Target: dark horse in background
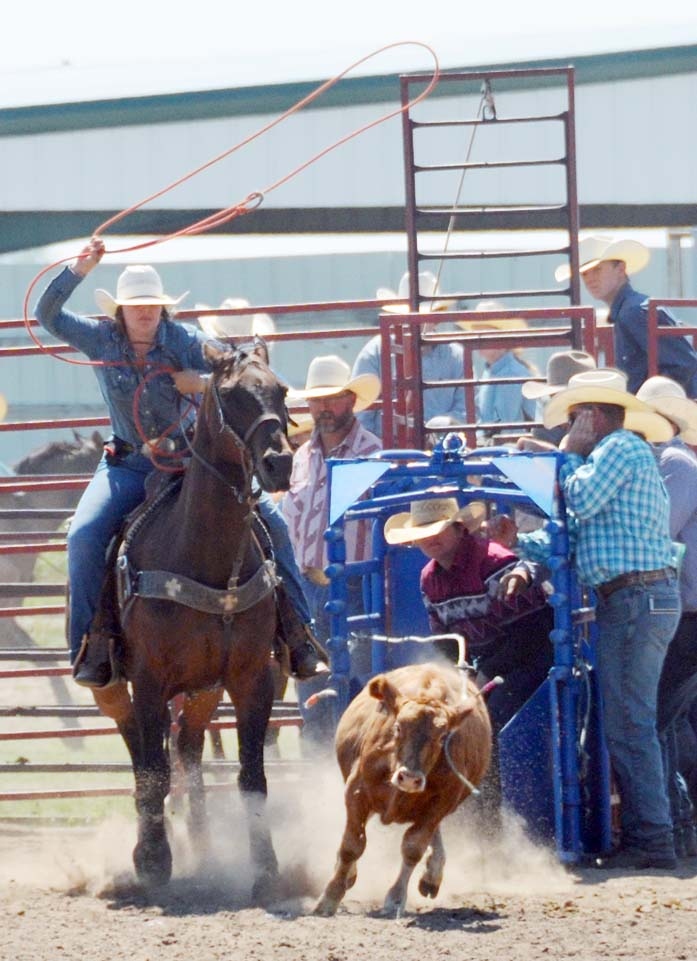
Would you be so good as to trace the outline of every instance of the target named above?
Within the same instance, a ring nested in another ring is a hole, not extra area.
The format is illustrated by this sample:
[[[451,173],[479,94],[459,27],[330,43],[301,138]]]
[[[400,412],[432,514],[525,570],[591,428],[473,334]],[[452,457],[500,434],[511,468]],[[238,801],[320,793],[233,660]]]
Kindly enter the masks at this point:
[[[170,786],[169,703],[178,694],[186,694],[176,736],[176,752],[188,778],[192,842],[205,848],[207,838],[201,759],[205,728],[217,704],[221,685],[228,693],[236,712],[240,770],[237,780],[248,810],[248,831],[255,878],[252,897],[260,901],[271,895],[278,876],[278,866],[262,803],[267,793],[263,756],[264,738],[274,699],[272,653],[277,627],[274,569],[255,534],[253,478],[268,492],[288,489],[293,454],[287,439],[286,389],[253,350],[205,348],[214,371],[202,398],[189,463],[180,486],[148,499],[134,521],[135,535],[126,534],[127,554],[119,557],[123,678],[117,685],[93,691],[101,711],[115,720],[130,752],[134,771],[138,837],[133,855],[137,876],[146,884],[165,884],[171,876],[172,856],[165,829],[164,802]],[[124,569],[130,571],[124,587]]]
[[[30,478],[48,475],[91,475],[99,462],[103,448],[103,438],[96,430],[88,437],[73,431],[74,439],[49,442],[32,451],[12,467],[15,476],[7,479]],[[0,508],[10,511],[37,511],[50,509],[73,510],[83,491],[76,489],[51,490],[37,489],[19,493],[4,493],[0,484]],[[9,540],[25,532],[52,534],[62,523],[61,519],[47,518],[23,512],[21,516],[2,517],[0,539]],[[38,554],[27,552],[2,555],[0,559],[0,580],[4,583],[30,583],[33,579]],[[0,622],[0,646],[28,647],[32,640],[14,619],[2,618]],[[23,597],[3,597],[3,607],[13,607],[21,605]]]

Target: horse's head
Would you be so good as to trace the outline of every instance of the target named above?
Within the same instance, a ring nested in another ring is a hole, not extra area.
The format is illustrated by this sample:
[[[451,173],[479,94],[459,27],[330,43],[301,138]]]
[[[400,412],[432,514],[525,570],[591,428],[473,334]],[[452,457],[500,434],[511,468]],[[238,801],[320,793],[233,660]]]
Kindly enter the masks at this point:
[[[292,465],[292,450],[287,437],[288,415],[285,401],[287,388],[266,364],[261,353],[252,346],[224,349],[208,344],[204,349],[213,371],[207,407],[219,421],[217,429],[229,454],[240,456],[243,451],[251,458],[252,469],[263,489],[270,492],[288,490]]]

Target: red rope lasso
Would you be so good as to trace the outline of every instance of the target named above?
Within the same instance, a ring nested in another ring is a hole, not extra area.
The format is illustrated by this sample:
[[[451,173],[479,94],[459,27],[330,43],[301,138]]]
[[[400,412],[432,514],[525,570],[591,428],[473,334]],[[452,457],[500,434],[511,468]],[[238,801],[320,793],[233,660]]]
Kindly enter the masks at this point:
[[[427,97],[439,82],[440,68],[437,56],[430,46],[420,41],[399,41],[384,46],[357,60],[334,77],[326,81],[287,110],[246,138],[164,187],[126,208],[97,227],[92,236],[98,237],[129,215],[213,166],[254,141],[320,97],[356,68],[386,51],[403,46],[417,46],[425,50],[434,58],[433,75],[423,91],[407,103],[361,126],[330,144],[260,191],[253,191],[240,201],[175,232],[127,247],[104,251],[104,255],[130,252],[151,247],[182,236],[192,236],[223,225],[258,208],[266,196],[281,187],[310,166],[334,150],[365,132],[408,110]],[[76,260],[74,255],[59,259],[44,268],[34,277],[26,291],[23,304],[23,319],[29,337],[39,349],[64,362],[80,366],[121,366],[123,361],[105,361],[73,358],[53,353],[51,349],[42,343],[31,328],[29,313],[29,302],[35,286],[45,274],[61,264]]]

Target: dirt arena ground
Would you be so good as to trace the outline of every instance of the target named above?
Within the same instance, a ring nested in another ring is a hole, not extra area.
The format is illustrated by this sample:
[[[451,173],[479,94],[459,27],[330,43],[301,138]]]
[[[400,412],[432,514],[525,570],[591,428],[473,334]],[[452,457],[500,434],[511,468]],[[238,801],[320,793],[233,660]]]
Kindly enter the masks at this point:
[[[484,843],[471,828],[466,805],[447,825],[445,836],[448,856],[443,887],[434,902],[419,896],[414,876],[405,915],[396,921],[377,914],[385,892],[397,873],[400,830],[371,823],[367,852],[359,864],[359,880],[334,919],[312,917],[316,897],[329,876],[342,827],[341,784],[331,768],[314,776],[312,786],[271,784],[270,812],[285,889],[281,899],[265,909],[252,907],[243,818],[234,798],[217,799],[212,814],[217,860],[194,867],[176,812],[172,817],[176,874],[167,888],[151,893],[137,886],[130,859],[135,836],[135,819],[111,820],[91,828],[0,828],[0,958],[16,961],[183,961],[239,958],[248,961],[430,961],[531,961],[535,959],[693,959],[697,957],[697,861],[685,861],[675,873],[627,873],[564,869],[550,852],[529,842],[518,825],[510,824],[500,844]]]

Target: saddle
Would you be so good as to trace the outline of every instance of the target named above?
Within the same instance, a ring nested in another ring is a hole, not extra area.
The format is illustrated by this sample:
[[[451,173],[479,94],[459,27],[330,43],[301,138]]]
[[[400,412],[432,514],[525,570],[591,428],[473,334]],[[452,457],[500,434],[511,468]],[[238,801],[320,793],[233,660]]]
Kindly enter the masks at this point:
[[[148,485],[145,501],[126,517],[120,530],[110,543],[106,555],[106,571],[97,608],[89,634],[85,639],[74,665],[74,675],[87,656],[94,663],[104,664],[105,688],[125,679],[123,627],[133,600],[138,596],[169,599],[208,613],[216,614],[229,621],[236,611],[245,610],[265,594],[273,591],[276,603],[278,628],[272,651],[284,674],[291,675],[289,646],[291,627],[297,617],[282,585],[275,574],[275,561],[270,533],[262,517],[255,510],[250,531],[262,550],[264,562],[251,580],[233,590],[220,590],[208,587],[177,574],[177,593],[170,593],[173,575],[156,571],[133,572],[128,561],[128,550],[147,519],[164,501],[179,490],[181,475],[162,475],[157,471],[153,482]]]

